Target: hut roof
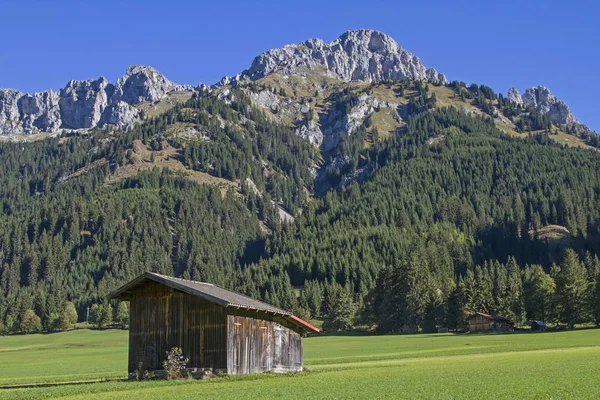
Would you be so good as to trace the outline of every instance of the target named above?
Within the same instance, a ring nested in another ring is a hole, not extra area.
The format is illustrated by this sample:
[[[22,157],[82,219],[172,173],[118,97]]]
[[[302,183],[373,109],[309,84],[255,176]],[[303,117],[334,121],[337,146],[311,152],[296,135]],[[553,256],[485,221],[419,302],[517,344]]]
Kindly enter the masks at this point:
[[[189,294],[200,297],[208,301],[225,307],[242,308],[276,314],[284,317],[301,325],[310,331],[319,332],[319,329],[286,311],[244,295],[221,287],[210,283],[187,280],[179,278],[175,278],[151,272],[146,272],[109,294],[109,298],[123,300],[130,300],[132,292],[137,287],[141,286],[148,281],[152,281],[157,282]]]
[[[507,322],[511,322],[509,318],[503,316],[492,314],[480,313],[476,313],[472,315],[475,316],[479,315],[487,317],[494,321],[500,321]]]

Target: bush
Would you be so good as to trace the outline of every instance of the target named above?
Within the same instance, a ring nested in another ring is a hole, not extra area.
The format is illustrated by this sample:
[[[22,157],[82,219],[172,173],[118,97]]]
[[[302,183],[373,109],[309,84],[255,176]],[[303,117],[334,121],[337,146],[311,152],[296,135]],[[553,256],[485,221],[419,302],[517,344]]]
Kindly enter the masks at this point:
[[[74,304],[71,302],[65,302],[64,307],[64,312],[62,313],[66,316],[64,318],[68,320],[70,326],[71,325],[76,324],[78,320],[78,316],[77,311]]]
[[[36,332],[41,331],[42,327],[40,318],[36,315],[34,311],[30,309],[27,309],[21,314],[20,319],[19,328],[22,333],[32,333]]]
[[[184,378],[188,376],[186,368],[189,359],[183,357],[182,350],[177,347],[173,347],[170,351],[166,353],[167,357],[162,364],[165,371],[168,380]]]
[[[123,327],[127,326],[129,323],[129,309],[126,302],[120,302],[117,311],[116,315],[115,322],[119,324]]]
[[[90,311],[89,321],[88,322],[100,328],[104,327],[108,325],[112,322],[112,308],[109,303],[103,305],[99,304],[93,304]]]
[[[138,367],[134,370],[135,376],[137,381],[146,380],[150,380],[155,379],[155,375],[153,371],[151,372],[150,372],[144,368],[144,366],[143,362],[139,362]]]

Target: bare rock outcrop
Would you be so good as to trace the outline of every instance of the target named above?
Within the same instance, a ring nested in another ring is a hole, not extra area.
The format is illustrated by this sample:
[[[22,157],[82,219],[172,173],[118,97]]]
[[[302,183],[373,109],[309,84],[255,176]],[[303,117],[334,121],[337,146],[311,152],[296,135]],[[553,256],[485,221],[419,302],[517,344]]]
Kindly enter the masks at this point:
[[[401,47],[389,36],[378,31],[361,29],[346,32],[334,41],[327,43],[320,39],[311,39],[299,44],[290,44],[277,49],[270,50],[257,56],[252,63],[249,69],[233,78],[223,78],[220,85],[247,80],[256,80],[275,72],[290,74],[305,75],[312,71],[321,71],[331,78],[348,81],[378,82],[382,80],[407,78],[419,80],[426,80],[435,83],[448,84],[446,77],[432,68],[427,70],[419,58]]]
[[[0,133],[22,133],[23,129],[21,125],[19,107],[18,103],[23,94],[17,90],[11,89],[0,89]]]
[[[126,72],[126,74],[117,81],[115,89],[115,100],[119,100],[131,104],[138,104],[144,102],[155,102],[161,100],[165,95],[171,91],[179,89],[179,85],[173,83],[152,67],[144,66],[131,66]]]
[[[13,89],[0,89],[0,134],[14,135],[44,132],[56,133],[65,130],[87,129],[110,124],[125,130],[140,119],[140,112],[133,105],[145,102],[158,102],[173,91],[184,90],[192,91],[193,87],[174,84],[153,68],[142,66],[131,66],[114,86],[102,77],[96,80],[88,80],[84,81],[72,80],[64,88],[57,92],[50,90],[31,95],[22,93]]]
[[[518,105],[522,105],[528,108],[532,108],[543,114],[548,115],[550,119],[559,124],[566,125],[577,124],[578,122],[566,104],[554,96],[546,86],[539,86],[526,89],[522,97],[516,89],[511,88],[508,93],[508,99]]]
[[[102,116],[102,114],[108,105],[108,96],[107,89],[110,85],[104,77],[97,80],[78,81],[72,80],[67,85],[60,93],[59,106],[62,127],[68,129],[74,129],[91,128],[97,126]]]
[[[123,101],[118,101],[118,102],[107,107],[104,112],[100,121],[99,125],[103,126],[108,124],[113,125],[120,129],[126,130],[137,122],[140,116],[140,112],[138,109]]]
[[[523,104],[523,100],[518,90],[514,88],[510,88],[508,92],[508,100],[517,105],[522,106]]]
[[[319,147],[320,147],[323,142],[324,136],[319,125],[313,120],[301,122],[296,129],[296,134],[302,138],[306,139],[311,143]]]
[[[380,100],[373,96],[364,93],[351,100],[351,109],[346,113],[343,109],[335,108],[329,113],[320,115],[323,137],[321,148],[326,151],[334,149],[339,143],[343,135],[351,135],[357,131],[359,127],[363,124],[364,120],[382,108],[390,108],[395,114],[398,104]]]

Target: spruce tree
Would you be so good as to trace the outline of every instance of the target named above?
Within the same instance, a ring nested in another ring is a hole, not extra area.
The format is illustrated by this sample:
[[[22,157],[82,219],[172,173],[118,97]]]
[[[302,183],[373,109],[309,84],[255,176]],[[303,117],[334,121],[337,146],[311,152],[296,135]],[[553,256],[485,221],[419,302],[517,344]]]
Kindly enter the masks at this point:
[[[559,267],[554,268],[553,276],[556,283],[556,304],[559,314],[560,321],[567,323],[572,329],[575,324],[585,322],[590,316],[589,304],[590,292],[586,269],[579,260],[576,253],[572,249],[568,249],[565,254]]]
[[[600,326],[600,274],[599,274],[594,285],[594,290],[592,298],[592,302],[593,316],[596,323],[596,324]]]
[[[510,257],[506,266],[507,272],[507,294],[506,298],[507,302],[509,315],[507,316],[511,319],[518,325],[523,323],[525,319],[525,311],[523,297],[523,291],[521,273],[520,269],[514,257]]]
[[[525,277],[523,286],[524,296],[524,302],[526,313],[526,318],[530,320],[538,320],[548,322],[554,320],[555,316],[554,307],[553,303],[555,294],[556,286],[554,281],[551,275],[546,273],[540,265],[528,267],[525,271]]]
[[[347,289],[337,286],[328,295],[328,311],[323,324],[323,328],[326,332],[339,331],[345,331],[350,330],[353,326],[356,313],[356,306],[350,293]]]

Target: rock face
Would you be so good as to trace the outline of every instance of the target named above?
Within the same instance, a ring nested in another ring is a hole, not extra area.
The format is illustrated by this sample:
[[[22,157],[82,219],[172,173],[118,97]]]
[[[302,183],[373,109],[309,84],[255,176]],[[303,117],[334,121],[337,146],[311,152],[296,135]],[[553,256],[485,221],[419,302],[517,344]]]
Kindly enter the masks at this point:
[[[376,82],[387,79],[400,79],[404,77],[412,79],[425,80],[435,83],[448,84],[446,77],[432,68],[426,69],[420,59],[402,48],[389,36],[377,31],[369,30],[353,30],[345,33],[329,44],[320,39],[311,39],[296,45],[287,45],[281,48],[268,51],[256,57],[250,68],[234,78],[224,78],[221,84],[233,81],[254,80],[259,79],[274,72],[278,72],[286,74],[305,74],[311,71],[322,71],[329,77],[345,81],[355,81]]]
[[[515,104],[520,106],[523,105],[523,100],[519,92],[514,88],[510,88],[508,92],[508,100]]]
[[[302,138],[307,140],[318,147],[322,145],[324,137],[323,133],[317,123],[313,120],[309,120],[309,121],[301,123],[299,127],[296,130],[296,134]]]
[[[141,66],[132,66],[127,70],[126,74],[117,81],[116,85],[111,84],[104,78],[82,81],[72,80],[64,88],[57,92],[51,90],[31,95],[22,93],[13,89],[0,89],[0,134],[26,134],[42,132],[59,132],[63,130],[87,129],[110,124],[125,130],[139,120],[140,112],[133,105],[143,102],[157,102],[175,90],[194,90],[190,87],[174,84],[153,68]]]
[[[133,66],[127,69],[126,74],[117,81],[115,93],[116,98],[130,104],[136,104],[147,101],[154,102],[161,100],[168,92],[175,90],[179,90],[179,86],[170,81],[152,67],[140,66]]]
[[[62,127],[69,129],[78,129],[95,127],[100,120],[105,109],[108,105],[108,99],[107,88],[109,84],[105,78],[101,78],[97,80],[77,81],[72,80],[67,85],[60,93],[59,105],[60,115],[62,122]]]
[[[562,125],[569,125],[578,123],[577,119],[574,117],[569,108],[565,103],[554,96],[546,86],[538,86],[527,89],[521,97],[516,89],[511,88],[508,93],[508,99],[516,104],[535,109],[541,113],[546,114],[555,122]]]
[[[107,107],[102,115],[99,125],[103,126],[108,124],[113,125],[120,129],[126,129],[136,123],[140,116],[140,112],[138,109],[123,101],[118,101],[117,103]]]
[[[365,93],[351,100],[351,107],[348,113],[338,108],[334,108],[330,113],[320,115],[321,128],[323,137],[321,147],[324,151],[329,151],[337,147],[343,135],[350,135],[357,131],[365,119],[381,108],[388,108],[394,112],[396,118],[400,118],[396,111],[399,105],[397,104],[379,100],[372,96]]]

